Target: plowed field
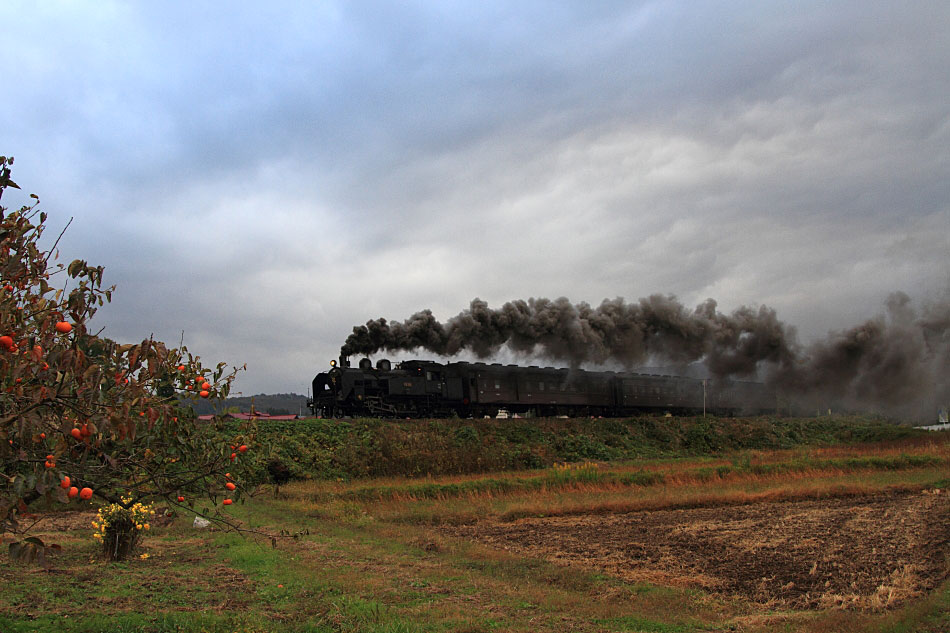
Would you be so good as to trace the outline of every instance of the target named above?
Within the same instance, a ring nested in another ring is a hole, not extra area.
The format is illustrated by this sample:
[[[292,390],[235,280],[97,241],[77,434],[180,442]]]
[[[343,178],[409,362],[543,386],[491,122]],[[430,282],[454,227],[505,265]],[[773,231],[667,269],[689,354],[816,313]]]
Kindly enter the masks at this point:
[[[453,534],[517,553],[567,565],[580,565],[616,576],[627,581],[702,588],[713,593],[741,596],[770,607],[804,609],[840,606],[875,610],[890,607],[931,590],[950,575],[950,495],[938,491],[898,492],[815,500],[757,503],[748,505],[522,519],[510,522],[488,521],[446,529]]]

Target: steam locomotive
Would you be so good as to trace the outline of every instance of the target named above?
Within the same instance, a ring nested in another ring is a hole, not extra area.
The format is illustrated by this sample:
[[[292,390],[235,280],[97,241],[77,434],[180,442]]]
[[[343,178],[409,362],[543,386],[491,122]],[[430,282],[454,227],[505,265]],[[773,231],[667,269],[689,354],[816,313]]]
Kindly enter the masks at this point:
[[[314,415],[322,417],[494,417],[506,414],[525,417],[564,416],[596,416],[615,417],[649,413],[686,415],[707,412],[718,415],[752,415],[777,411],[777,396],[761,383],[744,381],[706,380],[675,376],[620,372],[461,362],[441,363],[425,360],[409,360],[393,365],[389,360],[379,359],[374,366],[369,358],[360,359],[357,368],[351,368],[347,358],[342,356],[338,365],[334,360],[329,371],[317,374],[312,383],[313,397],[307,402]]]

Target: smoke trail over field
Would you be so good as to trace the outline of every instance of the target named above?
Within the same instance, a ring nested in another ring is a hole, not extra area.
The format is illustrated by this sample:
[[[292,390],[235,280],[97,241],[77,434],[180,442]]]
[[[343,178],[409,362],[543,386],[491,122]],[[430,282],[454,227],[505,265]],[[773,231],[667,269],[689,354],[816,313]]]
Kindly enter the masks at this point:
[[[468,309],[442,324],[426,309],[399,323],[380,319],[355,327],[340,351],[344,355],[423,349],[447,357],[468,349],[480,358],[489,358],[504,346],[520,354],[564,361],[573,365],[617,362],[632,368],[648,362],[683,365],[702,360],[714,376],[746,378],[765,372],[770,383],[788,393],[896,413],[907,403],[948,399],[947,377],[950,371],[950,303],[929,304],[919,316],[904,293],[896,293],[887,300],[887,312],[847,331],[834,333],[805,349],[797,341],[795,330],[778,319],[773,309],[743,307],[725,315],[711,298],[691,311],[672,296],[654,295],[629,304],[622,299],[606,300],[595,308],[586,303],[572,304],[566,298],[517,300],[492,310],[485,302],[475,298]]]
[[[806,395],[814,401],[834,399],[846,405],[876,410],[905,417],[927,417],[934,404],[945,405],[950,401],[950,301],[926,305],[919,315],[904,293],[894,293],[887,299],[887,313],[844,331],[831,333],[823,340],[815,342],[793,363],[773,369],[770,382],[790,393]]]
[[[794,337],[769,308],[741,308],[728,317],[717,311],[715,302],[709,299],[691,312],[671,296],[655,295],[627,305],[622,299],[606,300],[595,308],[585,303],[573,305],[565,297],[553,301],[541,298],[508,302],[498,309],[492,309],[483,301],[475,298],[468,309],[442,324],[427,310],[417,313],[402,323],[379,319],[355,328],[341,350],[344,355],[371,354],[380,351],[424,349],[436,354],[450,356],[468,349],[483,358],[489,358],[504,345],[517,352],[570,362],[574,364],[617,361],[631,368],[654,358],[684,364],[705,358],[713,371],[722,374],[751,374],[761,360],[783,362],[792,356],[788,341]]]

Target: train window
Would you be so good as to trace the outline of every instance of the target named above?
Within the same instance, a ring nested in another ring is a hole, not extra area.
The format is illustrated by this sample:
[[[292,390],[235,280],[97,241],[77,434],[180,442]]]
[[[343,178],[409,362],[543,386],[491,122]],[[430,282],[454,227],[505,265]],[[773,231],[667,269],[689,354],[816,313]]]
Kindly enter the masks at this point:
[[[545,389],[545,384],[543,381],[539,381],[538,386],[540,391],[544,391]]]
[[[496,390],[500,389],[501,387],[500,381],[497,377],[494,382],[494,386]]]

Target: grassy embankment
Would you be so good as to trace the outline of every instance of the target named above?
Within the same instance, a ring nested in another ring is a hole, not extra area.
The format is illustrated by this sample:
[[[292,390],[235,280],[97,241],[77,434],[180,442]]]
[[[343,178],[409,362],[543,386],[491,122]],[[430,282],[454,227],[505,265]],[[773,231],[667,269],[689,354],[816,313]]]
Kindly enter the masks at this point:
[[[8,565],[0,573],[0,631],[180,631],[191,632],[244,631],[435,631],[773,631],[936,632],[950,629],[950,582],[928,595],[883,613],[846,611],[777,611],[737,597],[641,581],[627,582],[596,570],[555,564],[450,536],[442,526],[484,520],[680,507],[712,507],[768,499],[818,498],[891,489],[947,488],[950,471],[950,434],[918,435],[861,421],[782,421],[776,426],[757,421],[672,421],[666,428],[648,421],[623,422],[544,420],[533,431],[521,421],[391,423],[359,420],[337,428],[318,420],[294,431],[262,428],[258,442],[274,455],[293,461],[298,474],[311,476],[285,485],[278,500],[266,490],[230,512],[249,526],[278,538],[193,530],[186,516],[149,534],[141,551],[149,557],[109,565],[96,558],[89,514],[68,513],[47,520],[50,534],[56,521],[71,528],[52,539],[66,548],[50,570]],[[488,465],[531,454],[544,460],[543,468],[491,471]],[[601,461],[552,466],[568,457]],[[805,446],[788,439],[793,435],[818,442]],[[510,436],[521,433],[531,440],[518,444]],[[357,476],[367,472],[390,475],[371,479]],[[890,433],[900,436],[871,444]],[[432,472],[424,479],[405,475]]]
[[[628,419],[415,420],[401,421],[369,419],[345,420],[307,420],[260,423],[258,432],[259,458],[275,457],[287,465],[296,478],[334,479],[398,476],[417,477],[544,468],[562,462],[639,460],[646,458],[700,456],[747,450],[774,449],[895,440],[921,436],[921,432],[908,427],[891,425],[874,418],[842,417],[804,418],[670,418],[647,416]]]

